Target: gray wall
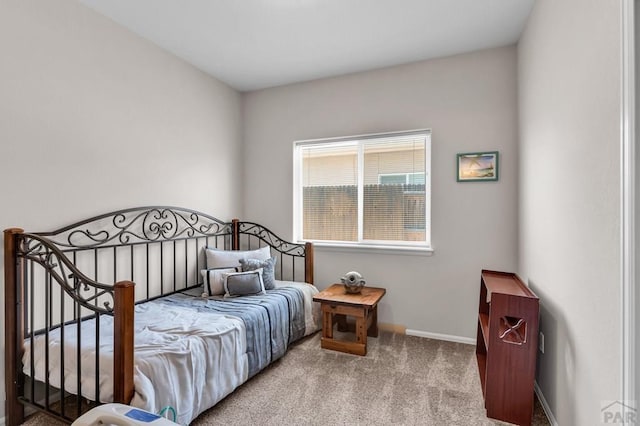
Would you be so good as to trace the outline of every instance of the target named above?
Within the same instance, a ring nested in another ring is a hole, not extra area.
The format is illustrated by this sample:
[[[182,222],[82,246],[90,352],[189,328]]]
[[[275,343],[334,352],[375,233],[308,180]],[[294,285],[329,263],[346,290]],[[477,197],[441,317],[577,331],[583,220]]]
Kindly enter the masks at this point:
[[[0,5],[0,189],[3,201],[0,211],[0,229],[18,225],[32,231],[51,229],[96,214],[136,205],[170,204],[199,209],[227,219],[241,214],[241,98],[237,92],[73,1],[59,0],[1,0]],[[4,401],[4,340],[1,336],[3,348],[0,357],[0,401]],[[3,402],[0,406],[0,419],[5,415]],[[4,307],[3,290],[0,294],[0,306]],[[4,273],[0,263],[0,277]]]
[[[514,271],[517,264],[517,151],[516,49],[511,46],[440,59],[252,92],[244,95],[245,216],[249,219],[268,224],[276,233],[292,237],[292,194],[293,142],[297,140],[424,128],[432,128],[432,226],[433,256],[397,254],[357,250],[317,249],[315,273],[317,287],[324,288],[350,270],[361,271],[370,286],[384,286],[388,292],[378,308],[380,321],[420,331],[475,338],[480,271],[483,267]],[[501,156],[500,182],[456,183],[456,153],[498,149]]]
[[[603,401],[620,399],[620,211],[619,205],[620,171],[619,160],[620,2],[571,0],[561,1],[539,0],[535,4],[518,47],[518,75],[520,138],[519,236],[520,256],[519,271],[541,298],[541,330],[545,335],[545,353],[539,356],[537,380],[559,424],[564,425],[583,425],[600,423]]]
[[[640,407],[640,369],[640,338],[637,336],[640,331],[640,146],[636,141],[635,152],[635,226],[635,297],[634,301],[635,311],[632,326],[635,327],[635,360],[634,364],[635,374],[635,387],[633,390],[636,401],[636,407]],[[638,60],[640,57],[640,4],[634,1],[634,26],[633,30],[635,35],[634,39],[635,59],[635,75],[634,79],[635,89],[635,140],[640,140],[637,135],[640,135],[640,63]]]

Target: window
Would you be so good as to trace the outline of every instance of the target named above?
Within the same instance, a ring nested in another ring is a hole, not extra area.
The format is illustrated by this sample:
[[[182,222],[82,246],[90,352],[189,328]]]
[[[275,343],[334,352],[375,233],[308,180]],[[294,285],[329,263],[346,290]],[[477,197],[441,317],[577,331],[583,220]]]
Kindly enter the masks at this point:
[[[419,172],[417,173],[406,173],[384,174],[380,174],[378,177],[378,183],[383,185],[388,184],[425,184],[425,172]]]
[[[294,142],[294,234],[297,239],[330,244],[343,245],[396,247],[398,246],[428,248],[430,244],[430,199],[429,195],[430,175],[430,130],[416,131]]]

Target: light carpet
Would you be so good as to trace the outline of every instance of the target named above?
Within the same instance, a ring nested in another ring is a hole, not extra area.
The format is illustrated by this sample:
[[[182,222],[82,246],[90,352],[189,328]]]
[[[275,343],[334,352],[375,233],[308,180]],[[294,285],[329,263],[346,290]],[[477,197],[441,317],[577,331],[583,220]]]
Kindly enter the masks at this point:
[[[260,373],[212,408],[200,415],[192,424],[197,425],[378,425],[500,425],[507,424],[486,418],[478,375],[474,346],[391,333],[381,332],[379,338],[369,338],[368,356],[362,357],[319,348],[320,332],[294,345],[285,356]],[[26,425],[53,425],[59,423],[38,413],[27,420]],[[536,402],[533,425],[549,425],[540,405]]]

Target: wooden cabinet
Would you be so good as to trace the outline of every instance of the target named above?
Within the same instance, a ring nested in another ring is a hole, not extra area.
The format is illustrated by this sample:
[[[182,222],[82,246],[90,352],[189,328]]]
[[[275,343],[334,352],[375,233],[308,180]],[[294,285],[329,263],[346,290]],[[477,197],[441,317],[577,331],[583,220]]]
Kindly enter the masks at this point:
[[[530,425],[533,413],[534,395],[534,388],[538,335],[539,299],[521,280],[516,274],[496,271],[482,270],[480,293],[476,353],[486,412],[488,417],[521,425]]]

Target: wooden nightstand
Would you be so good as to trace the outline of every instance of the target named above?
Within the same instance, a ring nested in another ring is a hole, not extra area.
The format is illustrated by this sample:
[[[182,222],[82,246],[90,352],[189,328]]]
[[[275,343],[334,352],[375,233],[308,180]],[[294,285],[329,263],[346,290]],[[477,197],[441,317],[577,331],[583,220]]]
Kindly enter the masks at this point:
[[[321,303],[323,319],[321,344],[322,348],[364,356],[367,352],[367,336],[378,337],[377,316],[377,307],[378,303],[386,293],[385,289],[365,286],[360,293],[354,294],[346,293],[344,285],[340,284],[334,284],[314,296],[313,300]],[[355,328],[356,338],[355,342],[333,339],[333,325],[338,322],[338,330],[347,330],[346,316],[351,316],[356,318]]]

